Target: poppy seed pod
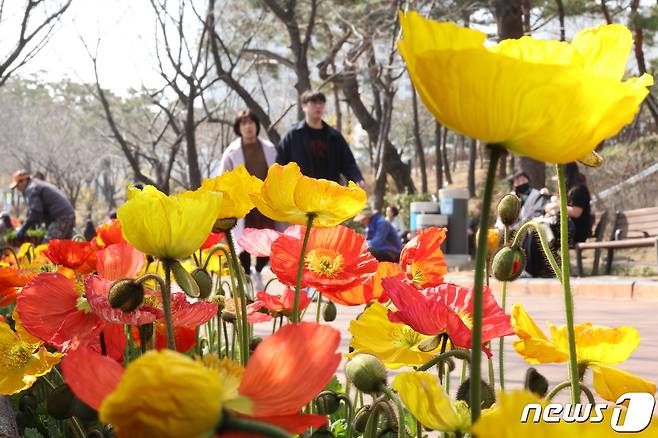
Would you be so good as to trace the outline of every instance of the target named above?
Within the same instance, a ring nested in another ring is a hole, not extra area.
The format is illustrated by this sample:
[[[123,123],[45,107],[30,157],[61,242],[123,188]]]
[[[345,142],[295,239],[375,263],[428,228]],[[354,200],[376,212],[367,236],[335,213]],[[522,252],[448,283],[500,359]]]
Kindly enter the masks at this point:
[[[209,297],[212,291],[212,279],[207,271],[200,268],[196,268],[191,274],[199,289],[199,299],[205,299]]]
[[[109,305],[113,308],[118,308],[125,312],[130,312],[134,310],[143,303],[144,295],[144,289],[141,283],[139,283],[132,279],[123,279],[114,282],[109,291],[108,296]]]
[[[481,392],[480,390],[481,398],[481,406],[483,409],[487,409],[493,405],[496,401],[495,394],[492,388],[485,381],[481,380]],[[470,378],[467,378],[462,384],[459,388],[457,392],[456,399],[466,402],[467,404],[470,403]]]
[[[499,202],[497,208],[497,213],[502,223],[508,226],[513,225],[517,220],[520,212],[521,206],[521,200],[517,195],[513,194],[505,194]]]
[[[323,311],[323,318],[325,322],[330,322],[335,320],[337,315],[337,309],[335,305],[332,301],[328,301],[325,305]]]
[[[47,397],[46,406],[48,414],[58,420],[63,420],[71,417],[72,413],[71,411],[74,399],[74,395],[73,393],[67,384],[62,384],[54,389]]]
[[[494,277],[500,281],[512,281],[519,277],[526,265],[526,258],[522,249],[518,245],[506,246],[497,252],[493,259],[492,265]]]
[[[216,233],[219,232],[227,232],[231,230],[237,223],[237,218],[221,218],[216,220],[213,226],[212,231]]]
[[[346,375],[354,384],[356,388],[365,393],[370,394],[380,392],[380,387],[386,383],[386,369],[381,360],[374,356],[369,354],[356,354],[346,365],[345,371]]]
[[[548,380],[542,375],[533,367],[531,367],[526,371],[525,381],[524,385],[526,389],[534,393],[538,396],[543,398],[547,394],[548,390]]]

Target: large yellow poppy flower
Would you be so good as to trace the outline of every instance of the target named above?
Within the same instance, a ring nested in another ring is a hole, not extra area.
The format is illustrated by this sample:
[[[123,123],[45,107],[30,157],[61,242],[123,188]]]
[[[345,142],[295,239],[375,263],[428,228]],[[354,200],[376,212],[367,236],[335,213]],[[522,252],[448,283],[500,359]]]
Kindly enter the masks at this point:
[[[426,427],[434,430],[450,433],[467,431],[470,425],[470,411],[465,401],[452,402],[441,385],[437,377],[427,372],[408,371],[397,375],[393,381],[392,386],[398,393],[402,401],[416,419]]]
[[[535,40],[530,37],[504,41],[491,47],[485,47],[486,34],[476,30],[463,28],[452,23],[441,23],[426,19],[414,12],[400,15],[404,38],[397,44],[416,89],[427,107],[442,124],[455,131],[488,143],[500,144],[514,153],[553,163],[564,163],[587,157],[601,141],[614,135],[625,125],[632,121],[653,82],[650,74],[621,82],[632,43],[631,32],[623,26],[616,24],[586,30],[576,35],[571,43]]]
[[[610,328],[589,323],[575,325],[576,354],[578,362],[587,366],[593,371],[593,381],[596,392],[604,399],[615,402],[620,395],[629,392],[648,392],[655,395],[656,384],[624,371],[611,367],[626,360],[639,345],[640,340],[638,331],[632,327]],[[528,363],[535,364],[542,363],[563,362],[568,360],[567,325],[557,327],[548,323],[552,339],[549,340],[520,304],[515,304],[512,308],[511,319],[513,328],[520,339],[513,343],[515,349]]]
[[[63,355],[59,353],[50,353],[42,346],[42,342],[25,331],[18,320],[16,320],[16,333],[4,322],[0,322],[0,394],[10,395],[31,387],[36,381],[38,377],[49,373],[54,366],[59,363]]]
[[[391,322],[388,318],[388,309],[379,302],[373,302],[357,319],[350,321],[349,330],[353,337],[350,344],[354,351],[350,356],[360,353],[367,353],[376,356],[389,368],[395,369],[405,366],[416,366],[424,364],[435,357],[440,348],[427,352],[420,351],[417,346],[424,340],[431,337],[416,332],[410,327],[404,324]]]
[[[127,367],[117,387],[101,404],[99,413],[101,421],[112,424],[119,436],[144,437],[197,437],[205,434],[220,421],[222,410],[222,384],[216,371],[208,368],[186,356],[167,349],[158,352],[150,351],[133,362]]]
[[[595,423],[587,421],[583,423],[552,422],[548,423],[542,419],[537,423],[530,421],[523,424],[520,420],[527,404],[537,404],[545,406],[547,402],[540,399],[532,393],[524,391],[516,391],[507,393],[499,393],[496,404],[490,409],[484,412],[477,422],[473,426],[471,430],[477,437],[498,438],[515,438],[522,437],[545,438],[606,438],[619,437],[625,435],[614,431],[611,426],[612,407],[603,411],[604,418],[602,422]],[[633,437],[655,437],[658,432],[658,422],[654,419],[648,428],[641,432],[632,434]],[[535,411],[534,409],[530,411],[529,419],[533,417]],[[596,415],[592,410],[592,416]]]
[[[136,248],[146,254],[163,259],[182,259],[188,257],[201,246],[210,233],[217,217],[222,197],[220,193],[209,192],[201,193],[187,192],[177,195],[165,195],[152,186],[146,186],[142,191],[131,187],[128,192],[128,201],[117,210],[124,238]]]
[[[265,215],[275,220],[300,225],[307,225],[308,215],[315,215],[313,227],[329,227],[337,225],[353,217],[362,210],[366,202],[366,192],[351,181],[346,188],[335,182],[323,179],[317,179],[303,176],[297,163],[291,162],[284,166],[275,163],[269,170],[260,193],[250,195],[257,208]]]
[[[264,182],[256,177],[249,174],[244,165],[240,165],[232,171],[228,171],[217,177],[212,179],[205,179],[197,192],[222,192],[223,196],[221,205],[217,219],[232,218],[240,219],[245,216],[255,207],[249,195],[259,193]]]

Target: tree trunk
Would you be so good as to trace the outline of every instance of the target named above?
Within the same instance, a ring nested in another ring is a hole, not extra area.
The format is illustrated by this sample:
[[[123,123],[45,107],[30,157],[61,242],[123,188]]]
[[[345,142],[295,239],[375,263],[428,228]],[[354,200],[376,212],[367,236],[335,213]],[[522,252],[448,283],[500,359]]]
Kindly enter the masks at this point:
[[[427,171],[425,156],[421,138],[418,108],[417,94],[411,82],[412,90],[413,123],[414,138],[415,142],[415,148],[419,166],[421,175],[421,193],[427,193],[428,191]]]
[[[202,177],[198,157],[198,153],[196,145],[196,132],[194,109],[194,103],[196,96],[194,88],[194,84],[190,80],[189,87],[190,91],[188,96],[186,120],[184,125],[186,142],[186,153],[188,166],[189,190],[195,190],[201,186]]]
[[[507,162],[509,154],[509,152],[505,151],[500,158],[500,160],[498,170],[498,177],[501,178],[505,178],[507,175]]]
[[[631,25],[634,32],[633,36],[634,42],[634,51],[639,73],[641,75],[647,72],[643,44],[643,39],[644,39],[642,26],[638,16],[639,0],[632,0],[631,5],[631,15],[630,13]],[[658,126],[658,111],[655,106],[655,100],[652,94],[650,94],[647,99],[647,104],[646,106],[649,110],[657,126]]]
[[[475,197],[475,167],[477,155],[477,142],[475,139],[471,139],[469,150],[469,156],[468,179],[468,185],[469,197]]]
[[[558,16],[560,27],[560,41],[565,41],[566,38],[565,33],[565,14],[564,5],[562,0],[556,0],[557,8],[558,12]]]
[[[510,39],[517,39],[523,36],[522,0],[495,0],[494,4],[497,26],[499,40]],[[538,188],[544,187],[545,181],[545,164],[527,157],[521,157],[520,162],[520,168],[529,174],[531,186]]]
[[[441,146],[442,148],[443,162],[446,180],[449,185],[453,183],[450,170],[450,164],[448,159],[447,144],[448,129],[445,126],[443,129],[443,140]]]
[[[435,123],[435,165],[436,187],[437,193],[443,186],[443,171],[442,148],[442,126],[437,120]]]
[[[531,9],[531,1],[529,0],[523,0],[522,4],[523,14],[523,28],[524,34],[529,35],[531,32],[531,13],[530,15]]]
[[[343,132],[342,121],[342,112],[340,104],[339,93],[338,87],[335,83],[332,85],[332,89],[333,95],[335,108],[336,124],[336,128],[339,132]]]
[[[601,8],[607,24],[611,24],[613,23],[611,15],[607,6],[606,0],[601,0]]]

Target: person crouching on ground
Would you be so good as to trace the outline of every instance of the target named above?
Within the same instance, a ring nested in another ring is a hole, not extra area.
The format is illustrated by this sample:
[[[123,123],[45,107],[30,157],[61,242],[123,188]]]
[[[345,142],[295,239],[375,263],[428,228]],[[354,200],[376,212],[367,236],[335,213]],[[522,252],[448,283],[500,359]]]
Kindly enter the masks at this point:
[[[370,207],[366,206],[355,219],[357,221],[363,224],[367,228],[366,237],[368,249],[373,256],[379,261],[398,262],[402,248],[402,242],[398,233],[390,222],[389,222],[375,210]]]

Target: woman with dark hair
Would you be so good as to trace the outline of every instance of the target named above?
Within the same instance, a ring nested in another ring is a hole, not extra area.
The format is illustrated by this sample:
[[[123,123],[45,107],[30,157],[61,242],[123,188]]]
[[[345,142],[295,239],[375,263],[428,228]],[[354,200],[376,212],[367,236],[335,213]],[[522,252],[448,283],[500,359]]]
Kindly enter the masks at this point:
[[[587,186],[585,176],[579,172],[577,163],[573,162],[565,164],[565,175],[567,194],[567,213],[569,218],[573,225],[573,233],[569,232],[572,239],[572,243],[584,242],[592,233],[592,221],[590,204],[591,200],[591,196]],[[557,200],[546,205],[546,210],[547,214],[559,215],[559,203]]]
[[[258,137],[260,130],[260,122],[256,115],[250,109],[239,111],[234,121],[233,129],[237,137],[224,151],[220,163],[219,174],[232,170],[243,164],[250,174],[264,180],[270,166],[276,161],[276,150],[273,144],[267,140]],[[242,235],[244,228],[254,228],[261,229],[268,228],[275,229],[275,222],[261,213],[257,209],[253,209],[244,219],[239,220],[234,230],[234,237],[236,242]],[[254,271],[251,270],[251,255],[245,251],[240,251],[239,259],[247,274],[250,274],[255,288],[259,290],[263,288],[261,272],[268,262],[268,257],[257,257]]]

